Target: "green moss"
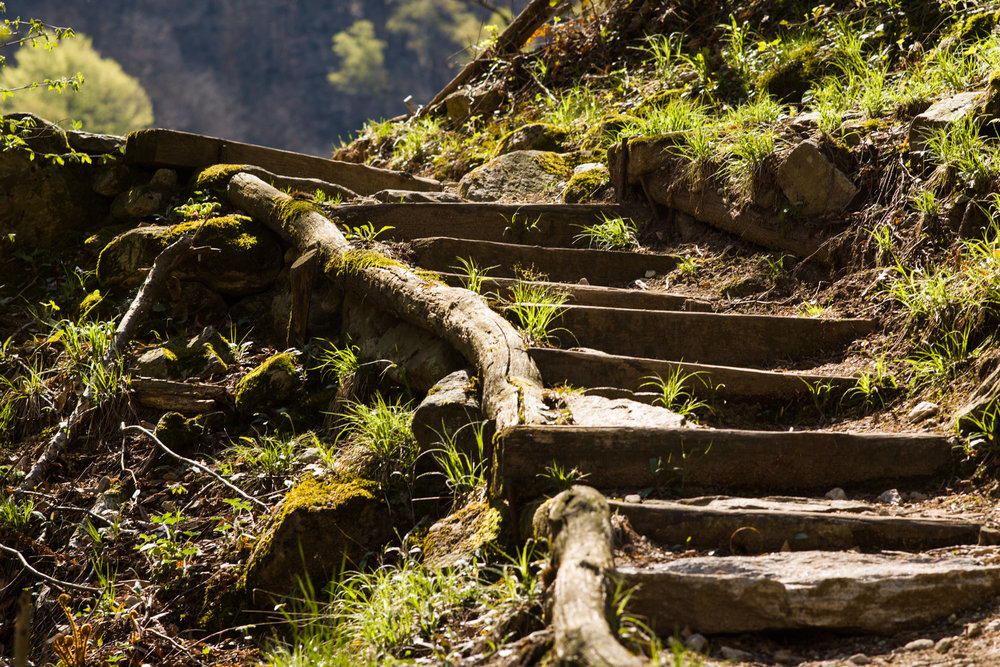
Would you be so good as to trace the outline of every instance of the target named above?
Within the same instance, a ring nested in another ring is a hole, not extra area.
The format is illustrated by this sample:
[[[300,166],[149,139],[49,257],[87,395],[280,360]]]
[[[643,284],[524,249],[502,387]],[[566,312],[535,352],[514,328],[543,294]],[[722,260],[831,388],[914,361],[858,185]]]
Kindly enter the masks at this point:
[[[176,225],[158,237],[164,247],[177,240],[184,234],[199,231],[197,241],[199,245],[208,245],[221,249],[224,255],[228,249],[251,252],[257,249],[260,243],[256,233],[256,225],[250,217],[242,215],[230,215],[221,217],[213,218],[206,221],[194,220]]]
[[[801,45],[785,54],[785,58],[771,69],[761,74],[757,81],[758,90],[764,91],[780,101],[799,102],[809,87],[825,73],[825,67],[819,55],[819,41],[811,41]]]
[[[232,176],[246,169],[248,165],[238,164],[218,164],[203,169],[194,176],[194,187],[201,190],[225,187]]]
[[[88,313],[101,305],[103,301],[103,297],[100,290],[94,290],[82,299],[77,308],[77,313],[78,317],[86,317]]]
[[[283,229],[294,238],[295,234],[293,222],[302,216],[311,213],[320,212],[315,203],[310,201],[291,198],[282,199],[277,204],[277,215]]]
[[[531,123],[520,127],[508,133],[501,138],[497,147],[496,154],[500,155],[515,150],[522,150],[526,149],[558,152],[562,151],[565,143],[570,138],[570,131],[566,127],[543,123]]]
[[[578,203],[591,200],[600,189],[609,183],[610,177],[607,168],[594,168],[575,174],[571,177],[563,194],[563,200],[567,203]]]
[[[298,380],[298,373],[292,355],[288,353],[282,353],[273,356],[242,378],[235,388],[235,404],[238,411],[248,414],[279,404],[287,399]]]
[[[415,268],[411,271],[417,276],[426,282],[445,285],[446,283],[439,273],[430,270]]]
[[[327,273],[334,272],[338,275],[356,275],[369,268],[387,268],[392,266],[406,268],[404,264],[391,258],[384,254],[370,249],[351,249],[340,256],[332,259],[325,269]]]
[[[535,157],[537,163],[541,169],[547,173],[561,177],[566,175],[572,168],[571,162],[565,157],[559,154],[550,152],[540,152]]]
[[[163,345],[163,353],[167,363],[170,377],[179,378],[185,378],[203,373],[207,368],[214,367],[219,372],[223,372],[228,368],[228,364],[223,360],[223,355],[219,353],[211,343],[204,343],[190,347],[180,343],[174,344]]]
[[[121,224],[102,227],[97,232],[86,238],[83,244],[85,248],[94,255],[99,255],[102,250],[118,235],[133,228],[133,225],[127,224]]]
[[[956,41],[965,42],[985,39],[1000,21],[1000,11],[993,12],[983,12],[959,18],[947,32],[943,41],[951,42]]]
[[[491,544],[501,540],[505,523],[505,513],[500,503],[492,504],[485,500],[479,500],[471,503],[438,522],[430,529],[422,544],[425,560],[428,564],[441,567],[451,565],[474,554]]]
[[[648,111],[665,107],[675,100],[688,90],[687,88],[681,87],[658,92],[644,99],[633,111],[634,114],[639,115],[644,114]]]
[[[604,117],[585,133],[581,146],[585,150],[605,149],[614,143],[622,131],[632,122],[636,120],[635,116],[626,114],[613,114]]]
[[[194,444],[204,431],[200,416],[187,419],[179,412],[169,412],[162,416],[157,424],[154,435],[170,449],[186,448]]]

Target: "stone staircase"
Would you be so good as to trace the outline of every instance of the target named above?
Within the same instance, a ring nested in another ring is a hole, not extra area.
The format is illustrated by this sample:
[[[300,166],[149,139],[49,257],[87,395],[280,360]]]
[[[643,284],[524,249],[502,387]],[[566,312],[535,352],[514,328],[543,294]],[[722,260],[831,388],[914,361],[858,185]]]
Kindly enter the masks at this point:
[[[990,600],[1000,589],[1000,569],[973,545],[994,543],[994,533],[975,520],[943,512],[933,496],[953,474],[953,445],[944,434],[804,430],[768,420],[758,428],[546,425],[514,426],[498,435],[495,478],[522,513],[551,488],[545,469],[569,471],[604,494],[611,509],[642,541],[641,557],[627,548],[616,553],[616,577],[632,592],[628,608],[661,633],[734,633],[803,628],[880,634],[922,626]],[[812,371],[816,359],[833,360],[878,327],[875,321],[715,313],[710,302],[678,294],[627,288],[633,281],[672,271],[678,260],[672,255],[593,250],[573,246],[574,232],[607,208],[533,205],[519,210],[535,221],[531,233],[518,242],[503,235],[498,205],[423,204],[389,235],[412,245],[414,262],[458,286],[464,277],[455,272],[461,258],[492,268],[483,289],[508,297],[517,269],[529,267],[568,297],[557,325],[560,347],[535,347],[530,352],[548,388],[569,384],[579,392],[652,403],[648,378],[679,373],[691,395],[732,405],[773,402],[806,405],[820,383],[836,397],[854,386],[857,378]],[[916,491],[921,500],[900,505],[876,502],[879,493],[896,488]],[[448,226],[449,210],[462,211]],[[403,220],[400,204],[391,219]]]

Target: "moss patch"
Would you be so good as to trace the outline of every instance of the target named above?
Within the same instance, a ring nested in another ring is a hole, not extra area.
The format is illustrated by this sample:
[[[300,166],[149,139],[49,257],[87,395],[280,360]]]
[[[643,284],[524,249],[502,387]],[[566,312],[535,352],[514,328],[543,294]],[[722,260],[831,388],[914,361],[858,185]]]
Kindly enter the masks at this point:
[[[298,382],[298,372],[291,353],[281,353],[271,357],[241,379],[235,389],[235,404],[238,411],[245,414],[251,414],[258,411],[279,405],[288,399]]]
[[[758,78],[757,88],[782,101],[799,102],[811,85],[825,73],[825,67],[819,56],[819,41],[805,43],[789,52],[783,60]]]
[[[479,500],[471,503],[434,524],[430,529],[423,543],[424,558],[426,564],[437,567],[444,567],[454,565],[459,561],[471,558],[476,552],[501,539],[504,525],[504,513],[500,505],[491,505],[487,500]]]
[[[606,167],[589,169],[575,174],[571,177],[563,194],[563,200],[567,203],[577,203],[591,201],[599,191],[610,183],[610,174]]]
[[[205,189],[222,188],[227,185],[230,178],[237,173],[246,169],[247,165],[237,164],[218,164],[206,168],[197,173],[194,178],[194,188],[203,190]]]
[[[179,412],[169,412],[162,416],[157,424],[154,435],[169,448],[173,450],[188,448],[196,442],[203,432],[203,428],[200,417],[186,418]]]
[[[404,264],[382,253],[368,249],[353,249],[347,251],[340,256],[332,258],[325,269],[327,273],[334,272],[338,275],[356,275],[369,268],[380,268],[397,267],[406,268]]]
[[[508,133],[502,137],[497,147],[496,154],[500,155],[516,150],[534,150],[559,152],[564,149],[564,145],[570,137],[570,132],[567,128],[557,125],[541,123],[531,123],[520,127]]]

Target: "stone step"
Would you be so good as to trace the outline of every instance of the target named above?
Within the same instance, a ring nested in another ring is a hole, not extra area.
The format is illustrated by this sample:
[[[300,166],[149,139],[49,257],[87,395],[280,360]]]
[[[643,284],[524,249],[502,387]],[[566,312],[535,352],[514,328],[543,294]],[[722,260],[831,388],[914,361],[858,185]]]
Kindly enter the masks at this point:
[[[441,237],[415,239],[412,244],[414,262],[422,268],[443,272],[453,272],[459,269],[459,258],[474,260],[481,267],[496,267],[489,271],[491,275],[510,278],[516,277],[515,268],[530,269],[556,282],[577,283],[584,278],[592,285],[622,285],[646,277],[648,271],[662,276],[674,269],[679,261],[676,256],[668,255],[585,249],[557,248]]]
[[[850,343],[871,333],[876,325],[874,321],[861,319],[827,319],[800,317],[664,311],[567,305],[552,327],[563,329],[554,333],[563,348],[585,347],[616,355],[732,366],[760,366],[782,361],[795,361],[824,353],[841,352]]]
[[[881,516],[877,514],[879,506],[845,501],[824,501],[795,498],[760,499],[710,498],[699,504],[658,500],[635,502],[609,501],[611,510],[625,516],[636,531],[666,547],[678,545],[699,549],[714,549],[738,555],[756,555],[764,552],[847,549],[917,551],[957,545],[974,545],[980,542],[980,523],[960,519],[913,516]]]
[[[531,348],[529,352],[548,387],[566,383],[574,387],[613,387],[635,392],[648,392],[656,390],[646,385],[654,375],[666,379],[679,373],[685,389],[697,398],[708,401],[719,400],[743,401],[792,400],[807,398],[817,386],[828,385],[833,395],[838,398],[845,390],[856,385],[856,378],[796,372],[777,372],[737,367],[680,362],[609,354],[580,350],[563,350],[551,348]]]
[[[409,240],[428,237],[458,237],[463,239],[556,247],[568,247],[581,244],[573,243],[582,227],[600,222],[604,216],[618,216],[618,205],[561,204],[454,203],[396,203],[337,206],[332,215],[338,222],[350,226],[359,226],[370,223],[375,230],[392,226],[379,236],[380,239]]]
[[[438,181],[414,176],[407,173],[340,161],[185,132],[163,129],[148,129],[134,132],[127,137],[124,160],[132,164],[198,169],[218,164],[247,164],[257,166],[277,174],[294,177],[316,178],[340,185],[360,194],[365,195],[392,188],[426,191],[440,191],[442,187]]]
[[[542,476],[542,472],[557,466],[565,472],[575,468],[583,476],[583,482],[599,489],[636,490],[652,487],[676,493],[822,494],[834,487],[863,488],[878,491],[923,482],[950,472],[952,465],[952,448],[947,438],[936,434],[888,434],[821,431],[761,431],[693,428],[546,426],[525,426],[510,427],[500,434],[501,444],[496,471],[497,479],[510,483],[512,492],[519,498],[534,498],[551,489],[553,481]]]
[[[883,634],[926,625],[993,600],[1000,590],[1000,552],[994,548],[971,548],[968,556],[892,554],[871,554],[813,551],[769,554],[755,557],[695,557],[642,566],[620,565],[616,568],[621,588],[631,592],[626,612],[647,620],[656,632],[669,636],[685,626],[693,632],[707,634],[816,629]]]
[[[667,292],[539,281],[520,281],[515,278],[490,277],[483,278],[482,293],[492,294],[505,298],[511,298],[511,288],[515,283],[522,282],[560,292],[566,295],[568,304],[604,307],[612,307],[648,310],[675,310],[695,312],[713,312],[712,302]],[[463,273],[438,273],[450,286],[465,287],[467,278]]]

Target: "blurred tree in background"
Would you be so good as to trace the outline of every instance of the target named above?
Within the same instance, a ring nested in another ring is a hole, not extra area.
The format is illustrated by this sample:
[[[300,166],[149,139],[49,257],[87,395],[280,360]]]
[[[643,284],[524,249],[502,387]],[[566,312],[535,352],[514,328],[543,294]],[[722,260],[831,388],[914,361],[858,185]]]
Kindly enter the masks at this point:
[[[47,49],[44,44],[35,44],[36,48],[22,48],[16,54],[16,65],[7,65],[0,73],[0,89],[17,90],[16,94],[0,102],[0,112],[28,111],[67,127],[77,120],[86,131],[122,134],[151,125],[153,121],[152,103],[138,80],[125,73],[116,61],[102,57],[94,48],[89,37],[78,35],[63,40],[58,49]],[[58,81],[71,82],[71,85],[52,85]]]

